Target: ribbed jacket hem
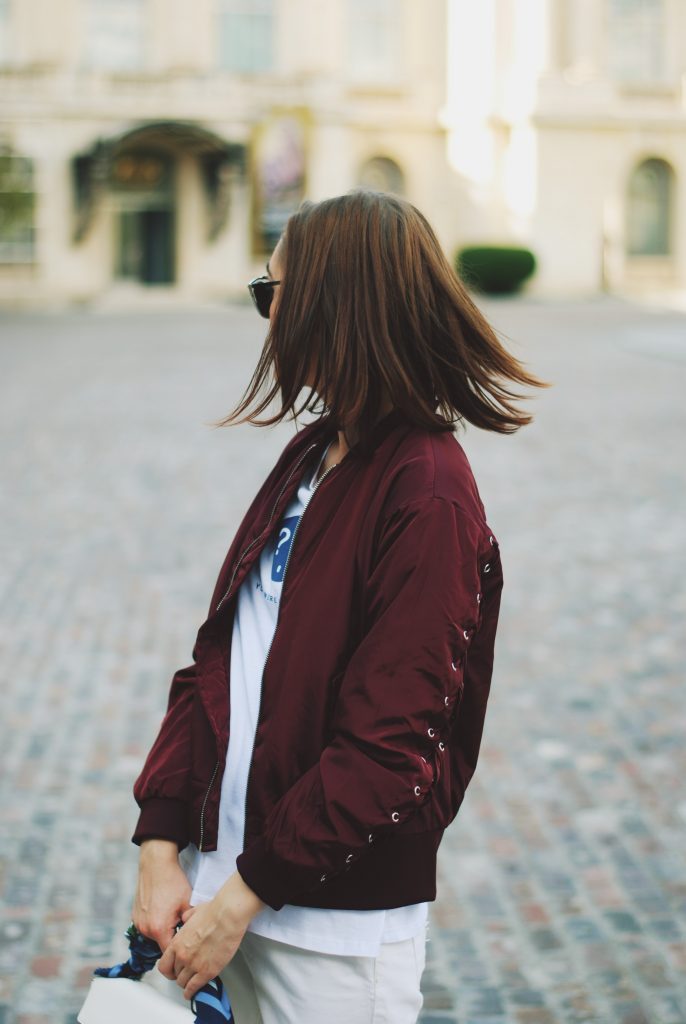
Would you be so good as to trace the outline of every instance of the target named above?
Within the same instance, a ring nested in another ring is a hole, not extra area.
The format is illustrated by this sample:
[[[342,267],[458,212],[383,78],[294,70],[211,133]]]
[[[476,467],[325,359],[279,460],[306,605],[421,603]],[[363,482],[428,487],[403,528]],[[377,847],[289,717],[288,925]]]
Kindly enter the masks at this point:
[[[139,847],[145,839],[160,838],[176,842],[180,851],[189,843],[188,824],[188,805],[183,801],[170,798],[149,798],[142,803],[138,820],[131,841]]]

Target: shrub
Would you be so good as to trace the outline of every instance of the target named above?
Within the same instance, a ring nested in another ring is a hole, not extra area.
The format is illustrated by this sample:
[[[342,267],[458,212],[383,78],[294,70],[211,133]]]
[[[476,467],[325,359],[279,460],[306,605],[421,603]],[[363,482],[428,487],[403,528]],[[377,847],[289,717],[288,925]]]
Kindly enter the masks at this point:
[[[536,267],[535,255],[528,249],[522,247],[487,245],[479,246],[471,245],[459,248],[455,258],[455,267],[460,277],[468,287],[490,294],[509,294],[518,291],[524,282],[533,274]]]

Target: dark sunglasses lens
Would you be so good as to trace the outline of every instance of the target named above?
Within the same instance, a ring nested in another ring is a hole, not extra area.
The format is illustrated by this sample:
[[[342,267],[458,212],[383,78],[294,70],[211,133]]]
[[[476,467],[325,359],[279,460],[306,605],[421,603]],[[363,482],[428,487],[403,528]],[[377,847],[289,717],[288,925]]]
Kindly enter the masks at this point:
[[[255,305],[260,315],[265,318],[269,318],[269,313],[274,291],[274,287],[269,282],[257,280],[251,283],[250,290]]]

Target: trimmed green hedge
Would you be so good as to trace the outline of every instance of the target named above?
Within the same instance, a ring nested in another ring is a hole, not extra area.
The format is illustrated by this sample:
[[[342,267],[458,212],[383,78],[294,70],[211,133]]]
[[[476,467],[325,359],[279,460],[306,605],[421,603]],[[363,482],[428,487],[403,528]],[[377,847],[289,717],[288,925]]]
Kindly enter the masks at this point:
[[[481,246],[471,245],[459,249],[455,257],[455,269],[467,287],[490,294],[508,294],[518,291],[526,280],[531,277],[536,268],[536,260],[534,254],[528,249],[522,247],[486,245]]]

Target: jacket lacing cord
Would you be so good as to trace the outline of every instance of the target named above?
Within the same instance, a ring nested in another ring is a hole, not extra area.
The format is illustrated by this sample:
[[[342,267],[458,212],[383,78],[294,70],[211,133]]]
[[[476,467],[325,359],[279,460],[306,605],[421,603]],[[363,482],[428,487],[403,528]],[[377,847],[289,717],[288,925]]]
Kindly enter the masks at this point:
[[[237,868],[248,885],[274,910],[333,878],[367,853],[374,842],[413,817],[426,802],[433,800],[441,773],[451,721],[463,689],[463,660],[480,621],[479,551],[484,527],[468,518],[455,501],[430,495],[398,507],[383,525],[365,593],[365,634],[345,668],[333,715],[332,738],[319,759],[280,799],[266,820],[262,836],[237,857]],[[447,827],[454,814],[444,800],[432,816],[436,827]]]

